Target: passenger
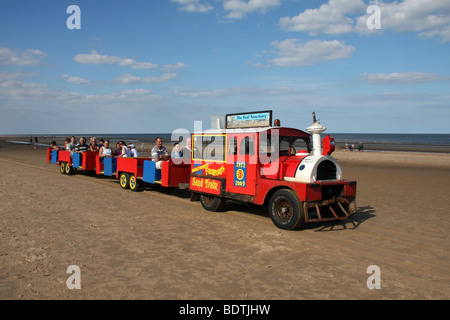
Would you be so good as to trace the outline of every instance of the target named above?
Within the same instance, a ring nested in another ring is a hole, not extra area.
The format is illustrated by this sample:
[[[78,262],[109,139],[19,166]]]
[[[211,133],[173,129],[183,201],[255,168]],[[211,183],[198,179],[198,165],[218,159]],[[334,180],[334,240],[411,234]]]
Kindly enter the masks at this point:
[[[182,159],[183,157],[183,152],[178,142],[176,142],[175,141],[174,146],[171,152],[171,159]]]
[[[51,145],[52,151],[56,151],[54,150],[58,151],[63,150],[63,148],[57,145],[56,141],[54,139],[51,143]]]
[[[69,151],[72,151],[73,152],[77,144],[76,142],[76,138],[77,137],[73,136],[70,138],[70,142],[68,146],[69,148],[68,152]]]
[[[69,144],[70,146],[70,138],[66,138],[65,141],[64,150],[69,151],[70,151]]]
[[[184,163],[190,163],[192,150],[191,147],[191,139],[192,138],[188,137],[186,139],[186,144],[182,149],[183,160],[184,159],[185,159]]]
[[[186,140],[186,144],[182,149],[182,153],[185,165],[186,164],[190,164],[191,162],[192,153],[191,144],[192,142],[191,137],[187,137]],[[202,157],[201,156],[199,150],[196,148],[194,148],[194,159],[198,159]]]
[[[95,137],[92,137],[91,140],[91,142],[89,146],[90,150],[90,151],[97,152],[99,151],[99,145],[98,147],[97,142]]]
[[[130,152],[131,157],[139,157],[139,153],[138,153],[136,148],[135,148],[134,144],[130,144],[129,146]]]
[[[83,153],[89,151],[89,147],[86,143],[86,139],[87,138],[84,137],[80,138],[80,143],[75,146],[74,152],[79,153]]]
[[[127,144],[123,141],[120,141],[119,144],[121,150],[121,154],[116,157],[131,157],[130,151],[126,145]]]
[[[151,153],[152,159],[156,164],[156,169],[161,169],[162,160],[163,161],[167,160],[171,157],[170,156],[167,150],[162,144],[162,139],[158,136],[155,140],[155,145],[152,149]]]
[[[100,148],[99,152],[99,156],[101,160],[105,157],[113,157],[113,153],[112,150],[109,145],[109,140],[107,140],[103,143],[105,144]]]
[[[119,141],[116,145],[116,149],[114,153],[114,156],[117,157],[121,155],[122,153],[122,149],[120,145],[120,143]]]
[[[100,139],[98,144],[99,150],[102,146],[103,148],[104,143],[105,143],[104,139]]]

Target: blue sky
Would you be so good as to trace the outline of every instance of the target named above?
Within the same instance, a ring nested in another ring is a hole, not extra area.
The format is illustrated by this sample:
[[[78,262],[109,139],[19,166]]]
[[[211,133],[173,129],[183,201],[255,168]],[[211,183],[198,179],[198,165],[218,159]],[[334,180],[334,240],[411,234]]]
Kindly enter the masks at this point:
[[[178,128],[193,130],[194,121],[203,121],[204,130],[209,128],[211,115],[271,109],[284,126],[304,129],[311,124],[313,110],[331,133],[450,133],[450,0],[414,0],[392,1],[344,0],[311,1],[301,0],[209,0],[95,1],[75,0],[41,1],[3,0],[0,4],[0,134],[97,133],[169,133]],[[66,12],[69,5],[77,5],[81,10],[80,29],[68,29],[66,23],[71,14]],[[366,13],[370,4],[380,8],[380,29],[368,29],[367,21],[375,12]]]

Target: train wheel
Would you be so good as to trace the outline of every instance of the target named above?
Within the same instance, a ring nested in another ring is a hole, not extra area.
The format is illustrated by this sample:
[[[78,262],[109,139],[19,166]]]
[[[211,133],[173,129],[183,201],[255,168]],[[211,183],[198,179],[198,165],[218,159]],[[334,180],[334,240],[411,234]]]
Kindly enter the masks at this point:
[[[270,200],[269,207],[269,214],[273,223],[278,227],[282,229],[291,230],[299,228],[303,224],[305,220],[305,216],[303,207],[296,194],[291,190],[286,189],[282,189],[274,193],[274,194]]]
[[[122,172],[119,177],[120,182],[120,186],[124,189],[129,189],[130,187],[129,180],[130,182],[130,175],[131,174]]]
[[[66,171],[66,164],[65,162],[61,162],[60,165],[60,171],[62,174],[66,174],[65,169]]]
[[[200,194],[199,198],[202,205],[204,209],[215,212],[220,211],[223,209],[225,203],[225,199],[219,197]]]
[[[131,175],[129,182],[129,185],[131,190],[136,192],[141,190],[141,181],[134,176],[136,175]]]
[[[66,163],[65,168],[65,173],[69,175],[72,175],[74,172],[74,168],[68,163]]]

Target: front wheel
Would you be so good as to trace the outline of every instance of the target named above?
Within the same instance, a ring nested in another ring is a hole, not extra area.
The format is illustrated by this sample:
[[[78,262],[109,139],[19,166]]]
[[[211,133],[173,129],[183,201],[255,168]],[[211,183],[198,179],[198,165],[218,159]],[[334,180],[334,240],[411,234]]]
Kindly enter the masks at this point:
[[[119,177],[120,185],[123,189],[129,189],[130,187],[129,183],[130,179],[130,174],[128,173],[122,172]]]
[[[303,207],[298,199],[297,195],[291,190],[286,189],[282,189],[274,193],[270,200],[269,207],[269,214],[273,223],[279,228],[289,230],[297,229],[304,223],[305,219],[305,215]]]
[[[61,162],[60,165],[60,171],[62,174],[66,174],[66,162]]]
[[[215,212],[220,211],[223,209],[225,203],[225,199],[218,197],[201,194],[199,197],[202,205],[204,209]]]

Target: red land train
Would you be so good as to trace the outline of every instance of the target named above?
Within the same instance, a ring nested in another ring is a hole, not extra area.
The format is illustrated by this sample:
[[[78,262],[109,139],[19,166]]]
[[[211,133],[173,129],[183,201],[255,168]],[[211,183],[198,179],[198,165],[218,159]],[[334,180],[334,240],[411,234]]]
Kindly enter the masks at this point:
[[[308,133],[297,129],[278,126],[272,126],[272,111],[261,111],[243,114],[229,114],[224,117],[213,117],[213,128],[199,132],[194,132],[190,137],[191,156],[188,160],[172,159],[162,162],[161,169],[156,169],[155,163],[150,157],[126,158],[105,158],[102,162],[96,152],[75,153],[72,157],[69,151],[53,151],[49,148],[47,154],[47,162],[58,164],[62,174],[72,174],[79,170],[93,171],[97,174],[118,178],[121,188],[137,191],[145,184],[159,185],[163,187],[177,187],[187,189],[191,192],[191,201],[199,200],[205,209],[211,211],[220,211],[227,200],[234,199],[258,205],[268,205],[270,218],[277,227],[284,229],[298,229],[303,223],[346,219],[356,213],[356,181],[343,179],[342,171],[337,161],[331,155],[335,148],[334,139],[328,136],[322,139],[321,134],[326,128],[314,119],[313,124],[307,128]]]

